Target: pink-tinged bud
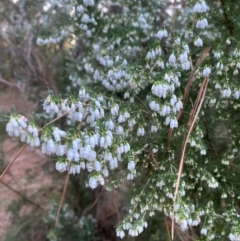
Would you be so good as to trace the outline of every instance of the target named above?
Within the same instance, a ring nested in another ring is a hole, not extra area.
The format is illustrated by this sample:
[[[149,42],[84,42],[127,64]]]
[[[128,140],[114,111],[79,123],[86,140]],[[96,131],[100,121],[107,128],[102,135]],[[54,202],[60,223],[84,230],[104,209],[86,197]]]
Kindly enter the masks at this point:
[[[28,120],[27,117],[23,116],[21,116],[21,119],[25,122],[29,121]]]
[[[21,133],[25,133],[25,130],[21,127],[19,127],[19,131],[20,135]]]

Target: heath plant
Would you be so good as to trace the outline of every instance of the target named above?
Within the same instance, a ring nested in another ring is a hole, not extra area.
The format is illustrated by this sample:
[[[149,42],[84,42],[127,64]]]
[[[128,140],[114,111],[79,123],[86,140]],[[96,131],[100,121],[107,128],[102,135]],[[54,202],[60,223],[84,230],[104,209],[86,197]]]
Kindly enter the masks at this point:
[[[127,181],[132,183],[131,198],[127,213],[116,228],[116,234],[122,239],[125,235],[138,236],[148,225],[148,220],[161,211],[172,220],[172,239],[177,225],[184,231],[191,229],[199,240],[240,240],[239,205],[240,192],[239,141],[240,127],[239,123],[240,91],[239,79],[240,59],[240,23],[239,6],[228,0],[210,1],[199,0],[179,1],[139,0],[100,1],[94,0],[47,0],[44,6],[44,20],[41,25],[59,20],[52,34],[35,36],[36,42],[42,49],[52,46],[59,46],[64,42],[66,47],[65,64],[57,67],[65,69],[67,86],[64,92],[60,95],[49,94],[43,101],[43,111],[53,120],[41,128],[21,114],[11,114],[6,129],[10,137],[16,137],[34,147],[40,147],[43,153],[56,159],[56,170],[71,175],[80,175],[85,168],[89,174],[85,186],[95,189],[98,185],[105,186],[109,190],[118,188]],[[58,123],[59,118],[65,119],[66,126],[62,129]]]

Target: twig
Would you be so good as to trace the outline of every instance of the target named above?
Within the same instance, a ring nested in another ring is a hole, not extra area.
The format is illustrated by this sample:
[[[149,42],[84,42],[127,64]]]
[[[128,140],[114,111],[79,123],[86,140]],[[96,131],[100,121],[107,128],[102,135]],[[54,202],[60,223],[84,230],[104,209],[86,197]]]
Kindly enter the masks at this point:
[[[83,211],[82,215],[83,217],[86,213],[87,212],[91,210],[96,204],[98,201],[98,200],[102,193],[103,189],[102,189],[96,198],[93,204],[89,207],[88,207]]]
[[[12,87],[16,88],[22,92],[22,91],[19,85],[15,83],[12,83],[4,79],[3,80],[0,76],[0,83],[7,85],[11,87]]]
[[[119,224],[120,221],[121,220],[119,211],[116,200],[116,196],[114,191],[113,189],[113,193],[114,205],[116,210],[117,216],[117,220]]]
[[[189,119],[188,124],[188,131],[187,135],[184,140],[183,143],[180,161],[178,173],[178,177],[177,179],[176,186],[174,194],[173,205],[172,227],[171,234],[172,239],[173,241],[174,235],[174,209],[178,192],[181,176],[183,168],[185,152],[186,152],[186,148],[189,137],[192,131],[203,103],[207,88],[208,84],[208,78],[205,77],[200,89],[196,100]]]
[[[90,101],[86,102],[86,107],[85,105],[84,111],[82,117],[82,119],[77,128],[77,130],[81,130],[82,125],[84,117],[85,117],[87,107],[89,103],[89,102]]]
[[[32,204],[33,205],[34,205],[39,208],[43,210],[44,210],[40,205],[36,203],[29,199],[21,193],[13,188],[9,185],[1,180],[0,183],[2,184],[9,189],[18,195],[25,201],[27,201],[27,202]]]
[[[189,78],[186,86],[185,89],[183,100],[183,108],[179,111],[177,116],[177,120],[179,120],[183,112],[184,108],[186,105],[188,98],[190,90],[191,85],[195,78],[194,74],[194,70],[199,66],[202,64],[211,48],[212,47],[206,47],[201,54],[201,55],[198,60],[194,69],[193,69],[191,74]],[[168,135],[167,144],[168,148],[170,148],[170,144],[172,135],[174,129],[170,129]]]
[[[48,123],[43,127],[41,128],[43,129],[49,125],[53,123],[61,118],[67,114],[74,109],[71,109],[67,111],[58,117]]]
[[[3,172],[0,177],[0,181],[2,181],[3,178],[7,172],[13,164],[14,162],[18,157],[24,150],[28,145],[29,144],[25,144],[20,150],[14,158],[8,165]]]
[[[171,238],[168,225],[167,223],[166,216],[164,216],[164,220],[167,231],[168,239],[170,241],[171,239]]]
[[[64,201],[65,195],[66,197],[67,186],[69,179],[71,165],[71,161],[68,167],[68,173],[66,179],[64,189],[61,197],[61,201],[60,199],[57,215],[55,221],[55,227],[57,227],[59,219],[59,215]],[[85,107],[81,122],[79,124],[78,129],[82,129],[81,128],[83,122],[85,113],[89,102],[88,101]],[[54,119],[56,120],[60,118],[64,115],[69,112],[70,111],[68,111],[58,118]],[[49,123],[49,124],[53,122],[53,121]]]
[[[64,188],[59,204],[57,215],[55,221],[55,227],[57,227],[59,219],[59,215],[63,204],[67,189],[67,186],[69,179],[71,165],[71,161],[68,167],[68,172],[65,183]]]

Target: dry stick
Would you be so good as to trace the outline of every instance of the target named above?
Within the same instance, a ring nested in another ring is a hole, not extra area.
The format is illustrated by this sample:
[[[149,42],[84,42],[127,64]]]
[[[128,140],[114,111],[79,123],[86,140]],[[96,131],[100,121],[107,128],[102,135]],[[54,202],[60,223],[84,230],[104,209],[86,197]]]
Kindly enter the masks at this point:
[[[193,72],[190,76],[189,80],[186,87],[184,96],[183,105],[186,105],[186,103],[188,99],[190,88],[192,83],[195,77]],[[201,65],[205,59],[207,55],[211,48],[212,47],[205,47],[201,55],[196,64],[195,68],[196,70],[196,67]]]
[[[71,165],[71,161],[68,167],[68,172],[64,187],[63,194],[62,192],[61,201],[60,199],[57,215],[55,221],[55,227],[57,227],[59,219],[59,215],[64,201],[65,195],[66,197],[67,186],[69,179]],[[88,105],[88,101],[87,103],[84,110],[82,119],[78,127],[76,128],[79,130],[80,130],[83,122],[84,116]],[[64,114],[66,114],[65,112]]]
[[[67,114],[71,111],[75,109],[76,108],[73,108],[65,112],[61,115],[57,117],[53,120],[46,124],[42,129],[43,129],[49,125],[53,123]]]
[[[83,120],[85,116],[86,110],[89,103],[89,100],[86,104],[85,108],[84,109],[83,116],[82,114],[82,119],[77,128],[77,130],[80,130],[82,126]]]
[[[103,189],[102,189],[96,198],[94,202],[91,206],[86,208],[83,212],[81,216],[84,216],[86,213],[87,212],[91,210],[95,205],[98,201],[99,198],[102,193]]]
[[[41,128],[43,129],[49,125],[53,123],[67,114],[71,111],[77,108],[78,107],[73,107],[75,108],[72,108],[65,112],[61,115],[58,117],[57,117],[53,120],[48,123],[43,127]],[[84,110],[83,119],[84,117],[84,115],[86,111],[87,105],[88,107],[88,101]],[[83,118],[82,121],[79,123],[82,124]],[[79,127],[78,128],[79,130]]]
[[[20,192],[15,189],[6,183],[2,181],[0,181],[0,183],[12,191],[18,195],[25,201],[32,204],[33,205],[34,205],[42,210],[44,210],[44,208],[38,204],[29,199]]]
[[[198,110],[199,108],[198,103],[202,101],[202,96],[203,96],[202,92],[205,92],[206,85],[208,84],[208,80],[206,83],[206,78],[207,80],[206,76],[201,87],[199,91],[199,93],[196,100],[190,115],[190,117],[187,125],[190,127],[192,123],[196,117],[196,114],[195,114]]]
[[[185,151],[186,151],[186,147],[188,140],[189,137],[197,118],[203,102],[206,91],[207,86],[208,82],[207,78],[205,78],[203,83],[201,87],[197,98],[195,102],[194,108],[194,112],[193,110],[189,119],[192,122],[188,122],[189,131],[183,143],[183,146],[181,156],[180,164],[178,173],[178,177],[176,185],[176,187],[174,195],[173,212],[172,225],[172,237],[173,239],[174,231],[174,209],[179,186],[181,175],[183,167]]]
[[[180,228],[178,228],[177,227],[176,232],[178,236],[181,241],[186,241],[186,240],[190,241],[194,241],[195,239],[189,234],[184,232],[184,234]]]
[[[180,181],[183,168],[185,152],[186,152],[186,148],[189,137],[192,131],[203,103],[203,102],[206,92],[208,84],[208,78],[205,77],[205,78],[200,89],[196,100],[194,106],[193,110],[189,119],[191,122],[188,123],[189,127],[189,129],[186,137],[184,141],[183,140],[183,145],[182,149],[180,162],[179,167],[178,176],[176,184],[175,193],[174,191],[173,207],[172,226],[171,235],[173,241],[174,233],[174,209],[178,192],[179,186]]]
[[[168,239],[170,241],[171,239],[171,238],[168,225],[166,218],[166,216],[164,216],[164,220],[167,231]]]
[[[185,106],[188,99],[190,88],[193,81],[195,78],[194,73],[193,71],[190,76],[187,84],[185,90],[183,102],[183,106]],[[201,65],[205,59],[207,55],[211,48],[212,47],[206,47],[201,54],[201,55],[198,60],[194,69],[192,70],[194,71],[196,68],[197,67]],[[180,111],[178,115],[178,117],[179,119],[182,113],[182,111]]]
[[[63,204],[67,189],[67,185],[69,180],[70,173],[71,163],[71,161],[68,167],[68,172],[65,183],[64,188],[59,204],[57,215],[55,221],[55,227],[57,227],[59,219],[59,215]]]
[[[183,110],[185,106],[188,99],[190,88],[192,83],[195,78],[194,73],[195,68],[196,70],[196,67],[201,65],[205,59],[207,55],[211,48],[212,47],[206,47],[201,54],[201,55],[198,60],[195,67],[192,71],[192,72],[189,78],[186,86],[185,89],[183,100],[183,107],[179,112],[177,116],[177,120],[179,120],[183,112]],[[169,147],[170,147],[170,143],[173,131],[173,129],[170,129],[168,134],[167,145]]]
[[[113,191],[114,204],[117,214],[117,219],[118,223],[119,223],[121,219],[120,216],[119,210],[117,205],[116,196],[114,190]]]
[[[21,92],[21,89],[19,85],[15,83],[12,83],[0,77],[0,83],[2,83],[7,85],[11,87],[14,87],[20,90]]]
[[[18,157],[24,150],[28,145],[29,144],[25,144],[20,150],[14,158],[8,165],[3,172],[0,177],[0,181],[1,181],[7,172],[13,164],[14,162]]]

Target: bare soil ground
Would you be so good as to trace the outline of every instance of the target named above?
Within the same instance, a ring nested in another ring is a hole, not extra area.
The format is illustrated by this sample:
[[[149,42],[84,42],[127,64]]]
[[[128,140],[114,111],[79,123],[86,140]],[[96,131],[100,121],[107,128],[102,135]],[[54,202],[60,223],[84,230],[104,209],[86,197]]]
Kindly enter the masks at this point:
[[[9,205],[15,200],[20,200],[22,194],[30,201],[26,208],[16,211],[20,214],[31,214],[32,206],[31,201],[40,206],[43,210],[48,211],[49,195],[43,190],[52,190],[57,191],[61,195],[62,189],[64,185],[65,178],[63,177],[62,181],[57,180],[58,186],[56,189],[56,181],[53,187],[53,177],[50,173],[54,170],[54,166],[49,158],[43,155],[39,149],[27,147],[15,161],[0,183],[0,241],[5,240],[6,233],[13,228],[11,213],[7,211]],[[99,240],[109,240],[114,241],[118,240],[115,233],[115,226],[122,218],[124,212],[123,208],[125,205],[125,199],[121,192],[107,192],[104,188],[101,193],[102,201],[98,200],[95,206],[96,213],[95,215],[98,225],[98,230]],[[25,95],[14,91],[3,92],[0,88],[0,115],[5,111],[11,112],[13,105],[18,113],[29,117],[33,111],[37,108],[37,105],[31,101],[27,100]],[[5,167],[11,162],[24,144],[19,142],[18,138],[9,138],[7,135],[4,126],[3,133],[0,129],[0,161],[3,160]],[[46,167],[52,169],[50,172],[46,171]],[[99,193],[94,192],[96,200]],[[37,193],[33,200],[32,196]],[[1,174],[1,164],[0,166],[0,176]],[[7,123],[1,123],[5,126]],[[122,207],[122,211],[118,208]],[[31,239],[34,240],[38,240],[35,238]]]
[[[4,240],[7,229],[11,227],[10,214],[7,210],[12,201],[18,199],[22,193],[27,197],[34,193],[41,187],[51,186],[51,178],[44,174],[42,166],[50,161],[38,149],[27,147],[16,160],[1,182],[0,183],[0,240]],[[9,112],[14,105],[17,111],[17,112],[28,116],[36,107],[33,102],[26,100],[25,95],[12,91],[2,92],[1,90],[0,95],[0,114],[3,110]],[[9,138],[4,133],[0,133],[0,149],[1,147],[0,157],[4,162],[5,167],[16,155],[23,145],[19,140],[13,138]],[[47,205],[47,195],[39,195],[34,201],[45,209]],[[23,211],[27,213],[27,210]],[[31,198],[29,198],[30,202]]]

